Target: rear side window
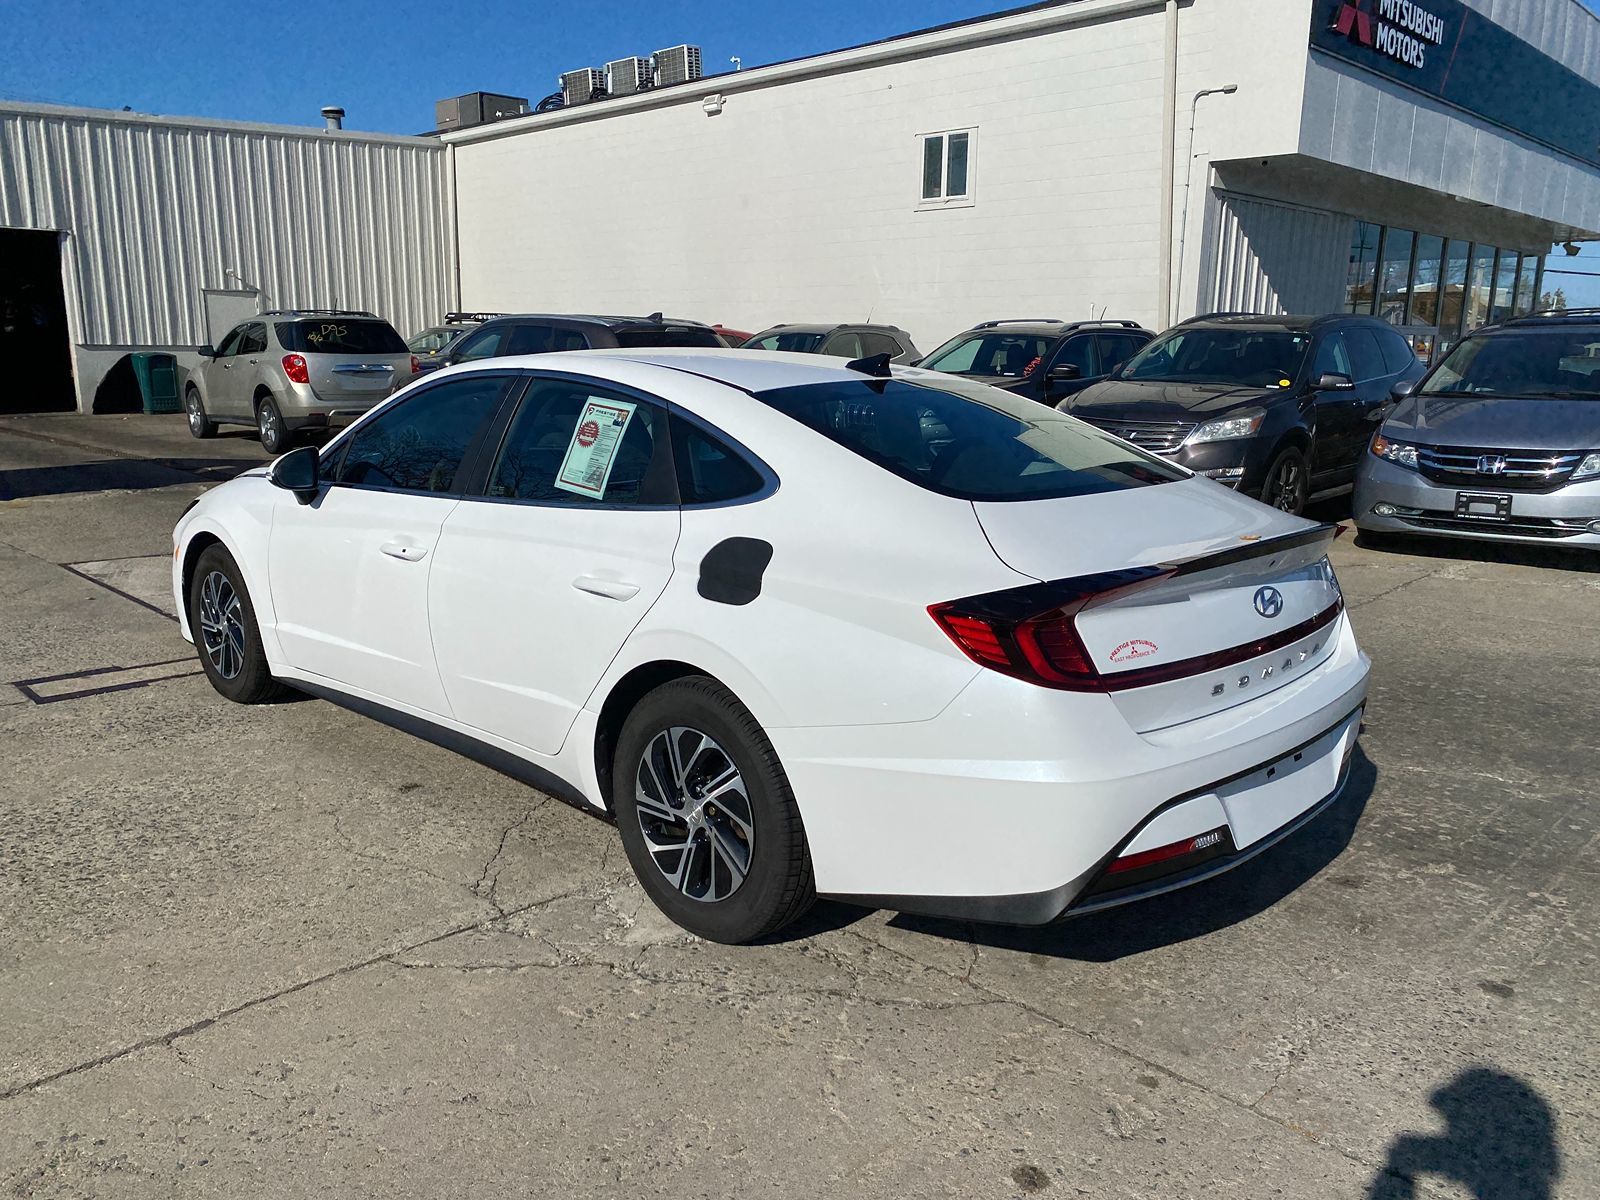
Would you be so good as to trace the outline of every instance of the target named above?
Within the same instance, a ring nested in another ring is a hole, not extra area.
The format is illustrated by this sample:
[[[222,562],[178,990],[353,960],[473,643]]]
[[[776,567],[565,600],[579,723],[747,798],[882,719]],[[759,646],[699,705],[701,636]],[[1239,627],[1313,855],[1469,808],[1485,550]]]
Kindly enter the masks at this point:
[[[809,353],[815,352],[823,340],[823,334],[816,332],[791,331],[758,335],[746,343],[746,348],[751,348],[770,351]]]
[[[846,331],[831,335],[821,352],[826,355],[857,359],[863,357],[864,353],[862,339],[856,332]]]
[[[500,348],[506,336],[507,327],[500,326],[478,331],[464,338],[454,352],[454,356],[457,362],[469,361],[497,356],[501,353]]]
[[[898,356],[904,352],[899,343],[889,335],[864,330],[859,336],[863,354],[867,356],[874,356],[887,353],[892,357]]]
[[[682,504],[688,505],[729,502],[761,491],[765,481],[759,472],[738,453],[713,436],[679,417],[672,420],[674,455]]]
[[[265,351],[267,343],[266,327],[262,324],[254,324],[246,327],[237,351],[238,355],[261,353]]]
[[[664,326],[624,328],[617,330],[615,335],[618,346],[627,348],[676,347],[722,348],[723,344],[711,329],[688,326]]]
[[[285,350],[302,353],[367,354],[404,354],[409,352],[403,339],[388,323],[380,320],[339,317],[331,317],[276,323],[276,333]]]
[[[567,505],[669,505],[677,503],[676,486],[672,475],[666,412],[661,406],[578,382],[547,379],[532,382],[506,434],[501,452],[489,476],[489,497]]]
[[[1374,331],[1368,327],[1357,326],[1349,329],[1346,334],[1351,356],[1355,381],[1363,382],[1383,377],[1388,371]]]
[[[1377,333],[1386,368],[1387,374],[1398,374],[1416,366],[1418,361],[1411,346],[1401,334],[1385,329]]]
[[[1101,493],[1173,481],[1186,477],[1178,468],[1126,446],[1053,409],[982,386],[942,387],[894,380],[874,382],[864,380],[801,386],[758,393],[756,398],[845,449],[902,478],[934,492],[973,501],[1019,501]]]
[[[1128,333],[1097,334],[1101,358],[1101,370],[1108,374],[1115,371],[1142,348],[1150,339],[1146,336]]]
[[[1055,338],[1046,336],[1006,333],[988,333],[980,335],[963,335],[930,354],[921,364],[925,368],[952,373],[989,377],[1019,378],[1031,373],[1049,351]]]
[[[471,375],[439,383],[414,395],[363,424],[350,438],[335,480],[340,485],[432,493],[452,493],[463,460],[476,435],[494,411],[507,383],[505,376]]]
[[[552,329],[548,326],[523,324],[514,327],[508,340],[505,355],[518,355],[547,353],[552,349],[551,340]]]

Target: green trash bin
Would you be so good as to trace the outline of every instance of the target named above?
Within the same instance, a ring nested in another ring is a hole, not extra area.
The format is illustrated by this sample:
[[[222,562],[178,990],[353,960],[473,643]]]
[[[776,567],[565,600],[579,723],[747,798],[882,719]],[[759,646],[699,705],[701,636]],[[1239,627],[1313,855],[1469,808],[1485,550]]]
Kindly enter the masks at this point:
[[[177,413],[182,411],[182,404],[179,396],[176,357],[170,354],[149,352],[132,354],[131,359],[140,390],[143,410],[146,414]]]

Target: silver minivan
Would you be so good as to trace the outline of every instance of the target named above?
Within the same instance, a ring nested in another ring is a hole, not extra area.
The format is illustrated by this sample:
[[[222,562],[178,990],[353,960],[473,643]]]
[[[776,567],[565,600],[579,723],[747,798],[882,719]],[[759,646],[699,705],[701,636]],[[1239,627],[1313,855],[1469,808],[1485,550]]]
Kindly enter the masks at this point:
[[[263,448],[274,455],[287,449],[295,432],[349,423],[389,396],[418,373],[417,361],[393,327],[371,313],[339,310],[267,311],[234,327],[218,346],[200,348],[201,364],[191,372],[185,386],[185,406],[190,432],[197,438],[213,437],[222,423],[251,424],[257,429]]]

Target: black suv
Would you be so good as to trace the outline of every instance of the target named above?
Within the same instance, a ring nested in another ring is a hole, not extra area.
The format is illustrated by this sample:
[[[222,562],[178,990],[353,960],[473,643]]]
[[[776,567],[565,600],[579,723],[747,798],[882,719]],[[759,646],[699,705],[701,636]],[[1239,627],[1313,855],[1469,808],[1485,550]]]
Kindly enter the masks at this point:
[[[1065,322],[1057,319],[988,320],[946,342],[916,364],[922,367],[963,376],[1053,405],[1106,377],[1154,337],[1153,332],[1127,320]]]
[[[454,342],[442,356],[442,367],[486,358],[599,348],[703,347],[721,349],[726,346],[711,327],[699,322],[665,318],[659,312],[648,317],[536,314],[503,316],[484,321],[476,330]]]
[[[1299,513],[1309,500],[1351,489],[1357,465],[1397,383],[1418,379],[1425,369],[1401,334],[1378,318],[1349,315],[1310,316],[1215,314],[1185,320],[1148,345],[1107,380],[1056,406],[1065,412],[1290,513]]]

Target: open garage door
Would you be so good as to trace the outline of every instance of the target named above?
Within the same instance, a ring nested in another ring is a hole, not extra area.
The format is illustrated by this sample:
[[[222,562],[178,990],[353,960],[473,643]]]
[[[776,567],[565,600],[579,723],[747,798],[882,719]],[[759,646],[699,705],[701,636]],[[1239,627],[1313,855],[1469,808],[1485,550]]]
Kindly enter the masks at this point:
[[[0,230],[0,363],[4,364],[5,377],[0,386],[0,412],[72,411],[76,406],[63,284],[59,235],[53,231]]]

